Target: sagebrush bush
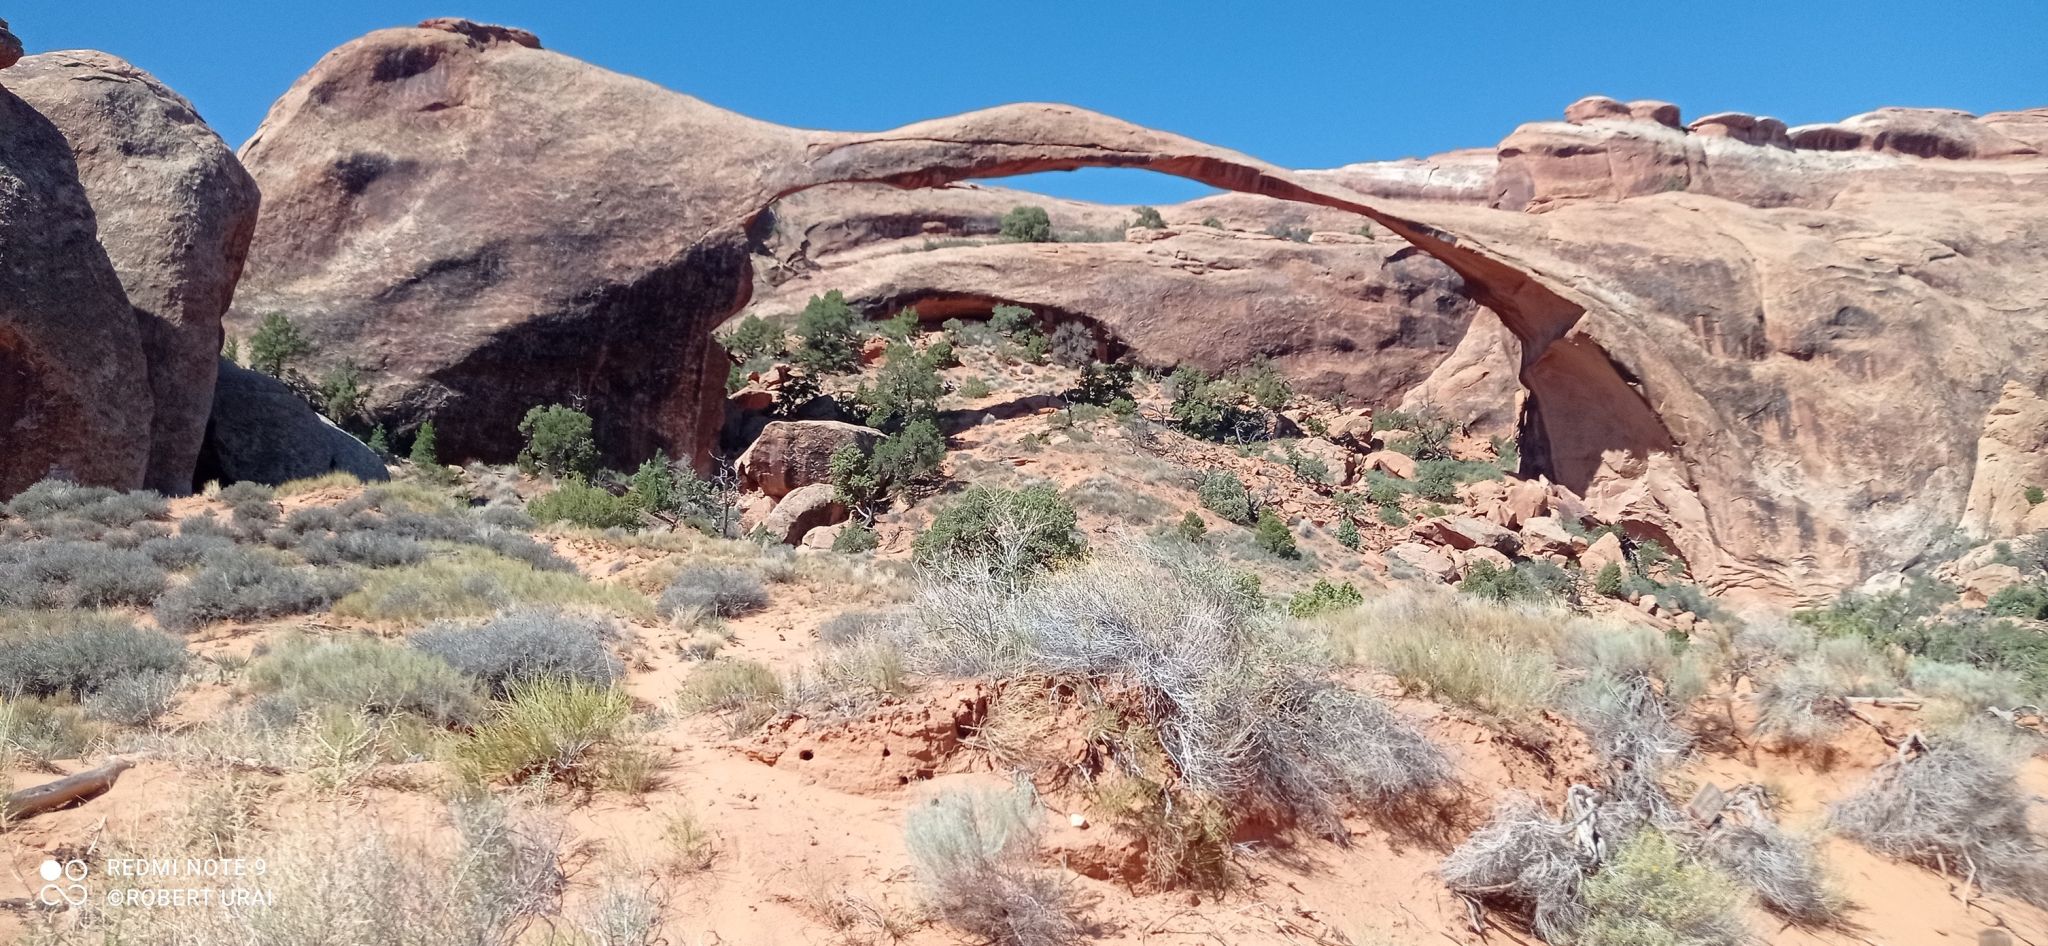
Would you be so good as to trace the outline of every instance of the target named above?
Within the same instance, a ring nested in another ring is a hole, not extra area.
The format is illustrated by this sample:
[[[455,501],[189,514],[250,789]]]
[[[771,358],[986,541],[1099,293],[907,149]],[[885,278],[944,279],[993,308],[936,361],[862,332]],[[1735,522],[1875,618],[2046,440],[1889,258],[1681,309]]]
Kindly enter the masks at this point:
[[[656,604],[656,612],[664,617],[693,620],[699,617],[738,617],[767,607],[769,597],[758,575],[752,570],[731,566],[698,564],[683,567],[664,590]]]
[[[102,487],[83,486],[59,480],[45,480],[33,484],[16,495],[2,507],[7,514],[26,521],[37,527],[49,526],[66,519],[112,528],[126,527],[146,519],[164,519],[167,514],[167,505],[161,496],[149,491],[120,492]]]
[[[94,719],[125,726],[138,726],[154,721],[171,709],[185,681],[181,674],[169,671],[145,671],[112,680],[85,700],[83,706],[87,715]]]
[[[2004,734],[1980,729],[1963,729],[1925,744],[1908,743],[1898,757],[1882,766],[1862,788],[1836,804],[1829,815],[1833,827],[1877,852],[1970,879],[1986,889],[2008,893],[2037,906],[2048,907],[2048,848],[2029,826],[2026,795],[2017,780],[2017,764],[2022,755]]]
[[[250,662],[246,670],[247,683],[259,695],[258,714],[272,724],[290,723],[308,712],[331,709],[382,715],[410,714],[440,726],[467,726],[482,718],[483,704],[473,684],[448,663],[432,655],[365,637],[323,639],[293,635],[282,638]]]
[[[507,699],[516,686],[545,678],[571,680],[608,687],[623,677],[623,665],[606,643],[619,635],[615,627],[604,618],[543,609],[523,609],[502,613],[476,626],[436,626],[410,636],[411,647],[436,657],[482,684],[494,696]]]
[[[196,567],[208,556],[235,548],[233,541],[227,537],[196,532],[181,532],[176,535],[149,539],[141,544],[138,550],[162,568],[172,571],[187,571]]]
[[[1676,842],[1659,830],[1642,830],[1625,842],[1583,887],[1589,917],[1574,941],[1582,946],[1639,946],[1650,943],[1672,946],[1739,946],[1750,939],[1743,917],[1744,898],[1733,882],[1715,869],[1684,857]]]
[[[79,702],[126,680],[145,675],[167,675],[174,679],[187,667],[188,655],[182,642],[168,634],[143,629],[118,616],[92,613],[0,614],[0,696],[66,697]]]
[[[355,586],[355,577],[342,573],[291,567],[273,556],[250,550],[238,551],[211,557],[190,582],[167,592],[157,600],[154,613],[160,626],[183,633],[217,622],[258,620],[322,609]]]
[[[1050,483],[1037,483],[1015,490],[981,486],[971,487],[940,510],[929,527],[915,542],[915,557],[921,564],[930,565],[943,561],[976,558],[991,560],[1006,575],[1023,577],[1079,556],[1085,547],[1075,528],[1077,520],[1073,509]]]
[[[40,540],[0,547],[0,607],[45,609],[122,607],[147,607],[166,589],[166,574],[147,553],[134,549],[121,549],[91,542],[64,540]]]
[[[1486,824],[1452,851],[1437,871],[1451,890],[1521,919],[1548,943],[1569,943],[1588,915],[1582,891],[1588,874],[1596,866],[1595,853],[1586,849],[1575,837],[1576,824],[1553,817],[1531,798],[1517,793],[1502,801]]]
[[[513,685],[508,701],[498,704],[494,717],[473,732],[469,740],[458,747],[458,755],[467,771],[481,780],[514,783],[534,781],[562,783],[574,788],[593,788],[607,777],[606,766],[619,756],[619,741],[631,708],[630,699],[617,688],[551,677]]]
[[[486,616],[522,605],[601,609],[624,615],[650,614],[647,601],[627,588],[590,583],[574,572],[543,571],[525,563],[479,549],[464,549],[454,554],[437,556],[416,564],[371,572],[364,577],[360,588],[334,603],[337,616],[411,625],[444,619]]]
[[[1343,802],[1392,800],[1434,787],[1449,777],[1448,761],[1421,733],[1374,698],[1336,685],[1310,642],[1287,634],[1286,626],[1239,577],[1206,562],[1161,548],[1105,557],[1053,574],[1022,590],[985,563],[968,563],[924,578],[914,659],[933,672],[1011,678],[1030,675],[1066,676],[1135,685],[1144,695],[1145,712],[1180,777],[1191,789],[1328,826]]]
[[[895,612],[871,611],[851,611],[837,615],[818,626],[817,635],[822,642],[833,645],[850,644],[877,634],[889,633],[906,620],[906,616]]]
[[[1022,780],[1008,791],[951,792],[914,807],[905,818],[905,843],[930,904],[941,919],[965,933],[998,946],[1058,946],[1086,939],[1089,931],[1082,917],[1084,906],[1078,892],[1055,873],[1035,867],[1040,816],[1034,792]]]
[[[1843,903],[1829,886],[1819,858],[1816,839],[1787,832],[1759,814],[1746,820],[1726,814],[1705,836],[1701,853],[1732,877],[1749,887],[1760,903],[1773,912],[1795,922],[1810,926],[1831,925],[1840,919]]]

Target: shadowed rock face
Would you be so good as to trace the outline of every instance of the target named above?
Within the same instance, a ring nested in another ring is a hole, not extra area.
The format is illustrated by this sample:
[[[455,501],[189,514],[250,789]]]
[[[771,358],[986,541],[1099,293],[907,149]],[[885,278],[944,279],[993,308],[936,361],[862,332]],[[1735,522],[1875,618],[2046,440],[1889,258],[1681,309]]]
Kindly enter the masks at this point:
[[[150,448],[146,472],[139,485],[173,496],[191,491],[201,439],[213,401],[214,367],[222,346],[221,321],[241,271],[257,216],[258,192],[230,150],[181,97],[144,72],[115,57],[93,51],[65,51],[28,56],[6,72],[5,85],[61,130],[74,156],[79,178],[96,214],[98,239],[118,274],[141,335],[151,416],[144,438]]]
[[[14,93],[0,88],[0,234],[0,413],[0,496],[10,496],[46,476],[65,476],[87,483],[139,487],[149,459],[151,407],[141,335],[113,267],[96,238],[94,214],[62,131]]]
[[[1425,170],[1292,173],[1219,149],[1068,107],[1018,104],[872,134],[808,132],[768,125],[484,31],[383,30],[334,51],[287,94],[242,154],[267,193],[258,246],[234,316],[245,326],[268,310],[291,313],[329,354],[356,359],[376,386],[371,409],[396,430],[434,416],[446,451],[469,458],[509,459],[524,410],[551,400],[586,405],[613,462],[654,450],[696,455],[714,434],[725,366],[706,333],[748,302],[747,227],[777,200],[833,183],[934,187],[963,179],[1092,166],[1147,168],[1242,192],[1361,215],[1438,260],[1509,331],[1528,395],[1522,427],[1527,464],[1582,492],[1598,512],[1674,543],[1709,587],[1784,597],[1816,593],[1915,555],[1961,516],[1980,426],[2003,381],[2036,369],[2046,311],[2041,159],[2008,147],[1996,158],[1919,158],[1919,145],[1850,152],[1798,150],[1783,125],[1744,116],[1712,115],[1681,130],[1662,102],[1597,110],[1581,124],[1539,128],[1492,164],[1466,156],[1441,183]],[[1555,166],[1587,145],[1633,153],[1618,184],[1583,165]],[[2024,115],[1984,123],[2021,142],[2034,126]],[[1471,193],[1490,181],[1502,210],[1476,205]],[[1405,197],[1364,197],[1341,181],[1397,190]]]

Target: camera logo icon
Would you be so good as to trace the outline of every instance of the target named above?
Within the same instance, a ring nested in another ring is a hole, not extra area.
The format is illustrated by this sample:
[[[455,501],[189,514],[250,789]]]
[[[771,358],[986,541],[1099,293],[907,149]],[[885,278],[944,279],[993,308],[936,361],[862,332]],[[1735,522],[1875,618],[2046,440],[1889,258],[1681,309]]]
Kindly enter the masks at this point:
[[[62,862],[49,858],[40,866],[39,873],[44,883],[37,895],[38,902],[47,907],[71,906],[76,907],[84,904],[88,898],[88,892],[84,882],[89,874],[89,866],[82,861],[73,859]]]

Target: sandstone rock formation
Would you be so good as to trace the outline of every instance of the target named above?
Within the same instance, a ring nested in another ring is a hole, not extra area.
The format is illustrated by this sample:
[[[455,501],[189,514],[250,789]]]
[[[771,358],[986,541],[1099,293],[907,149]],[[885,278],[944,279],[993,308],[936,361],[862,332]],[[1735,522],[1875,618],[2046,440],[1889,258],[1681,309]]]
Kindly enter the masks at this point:
[[[213,396],[214,365],[222,346],[221,320],[239,277],[256,220],[258,192],[229,149],[185,100],[153,77],[118,58],[92,51],[65,51],[28,56],[7,72],[6,86],[57,127],[69,143],[82,184],[96,214],[98,238],[120,278],[141,334],[151,412],[147,471],[140,485],[172,496],[188,492]]]
[[[798,488],[780,499],[761,523],[760,531],[775,541],[788,545],[799,545],[811,529],[837,524],[847,520],[848,510],[837,498],[837,489],[828,483],[817,483]]]
[[[2048,301],[2041,230],[2048,185],[2033,113],[1931,122],[1930,129],[1869,138],[1868,151],[1802,149],[1781,123],[1727,113],[1685,126],[1658,103],[1520,130],[1491,157],[1460,155],[1461,183],[1429,192],[1430,173],[1287,172],[1234,153],[1061,106],[1013,105],[878,133],[814,133],[768,125],[493,34],[446,27],[381,31],[337,49],[280,101],[244,154],[268,196],[239,318],[282,310],[301,320],[328,352],[363,363],[375,388],[371,409],[396,430],[435,416],[454,455],[509,458],[517,418],[535,402],[585,402],[613,459],[699,451],[717,422],[724,367],[705,333],[747,301],[749,225],[779,199],[832,183],[930,187],[964,179],[1088,166],[1151,168],[1249,194],[1311,204],[1412,244],[1457,275],[1470,302],[1499,319],[1526,395],[1519,411],[1523,467],[1584,498],[1595,513],[1677,550],[1711,589],[1784,597],[1816,594],[1913,558],[1961,518],[1980,424],[2004,382],[2041,357]],[[1491,180],[1491,207],[1472,200],[1469,182]]]
[[[744,488],[760,490],[770,497],[780,498],[799,488],[820,483],[830,483],[830,458],[841,448],[851,445],[866,453],[883,437],[880,431],[869,427],[837,421],[770,421],[750,446],[737,460],[734,466]]]
[[[8,24],[4,19],[0,19],[0,69],[9,68],[21,59],[25,51],[22,43],[9,29]]]
[[[383,461],[365,445],[318,414],[282,381],[220,359],[211,417],[198,458],[198,475],[202,480],[251,481],[273,485],[332,472],[347,472],[366,482],[389,479]]]
[[[2048,490],[2048,398],[2016,381],[2008,381],[1985,419],[1976,453],[1976,464],[1962,526],[1979,537],[2005,537],[2048,530],[2048,501],[2034,501]]]
[[[49,475],[122,488],[140,487],[150,458],[151,405],[141,333],[114,269],[96,237],[94,213],[63,132],[16,94],[0,87],[0,192],[8,196],[0,204],[0,411],[0,496],[8,496]]]
[[[1448,359],[1482,315],[1455,271],[1395,239],[1331,244],[1296,243],[1259,233],[1175,225],[1162,230],[1132,230],[1133,242],[985,244],[825,258],[815,270],[759,291],[746,312],[767,317],[793,314],[813,295],[838,288],[857,309],[878,319],[912,305],[925,320],[985,316],[995,304],[1021,305],[1053,320],[1079,319],[1101,326],[1117,351],[1164,371],[1185,363],[1218,374],[1265,356],[1303,391],[1372,404],[1396,404]],[[1501,377],[1491,400],[1511,403],[1516,382]]]

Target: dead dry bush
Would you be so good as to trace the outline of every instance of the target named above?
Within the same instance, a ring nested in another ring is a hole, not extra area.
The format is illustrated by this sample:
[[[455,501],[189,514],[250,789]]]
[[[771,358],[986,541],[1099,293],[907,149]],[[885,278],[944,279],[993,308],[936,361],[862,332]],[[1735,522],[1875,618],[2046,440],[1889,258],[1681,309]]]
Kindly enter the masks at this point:
[[[1087,939],[1090,929],[1083,916],[1087,905],[1081,893],[1057,873],[1035,866],[1041,814],[1032,787],[1021,781],[1008,790],[949,792],[911,810],[905,822],[905,842],[932,910],[947,923],[983,941],[1004,946],[1058,946]]]

